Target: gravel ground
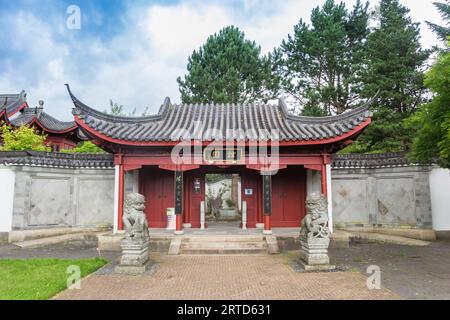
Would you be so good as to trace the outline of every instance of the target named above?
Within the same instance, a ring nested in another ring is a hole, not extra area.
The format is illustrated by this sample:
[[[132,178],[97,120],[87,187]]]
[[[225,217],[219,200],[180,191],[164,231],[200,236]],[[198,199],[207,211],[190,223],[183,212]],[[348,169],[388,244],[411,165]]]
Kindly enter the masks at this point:
[[[429,246],[407,246],[373,243],[359,243],[351,244],[349,249],[330,249],[330,255],[333,262],[339,265],[346,265],[358,270],[366,276],[368,266],[375,265],[380,267],[381,275],[381,285],[407,299],[450,299],[450,241],[446,240],[432,242]]]

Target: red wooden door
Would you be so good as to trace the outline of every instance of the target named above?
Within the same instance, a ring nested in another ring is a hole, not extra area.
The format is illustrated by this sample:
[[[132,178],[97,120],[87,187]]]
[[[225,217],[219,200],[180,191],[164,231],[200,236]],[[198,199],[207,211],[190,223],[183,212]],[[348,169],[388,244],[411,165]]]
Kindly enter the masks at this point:
[[[247,172],[243,172],[241,176],[241,195],[242,201],[246,201],[247,205],[247,227],[253,228],[256,227],[258,211],[259,207],[258,206],[258,187],[261,182],[260,179],[260,175],[256,172],[251,171]]]
[[[186,205],[185,212],[186,221],[191,223],[191,227],[196,228],[200,228],[200,209],[201,201],[205,201],[205,183],[204,176],[205,176],[203,172],[197,172],[193,171],[193,172],[186,173],[185,178],[186,179],[185,188],[188,188],[186,193],[188,197],[187,201],[183,201]]]
[[[143,188],[142,193],[144,194],[146,201],[145,213],[148,219],[149,227],[159,228],[163,228],[167,226],[167,208],[174,207],[174,179],[173,172],[158,169],[150,169],[144,170],[142,177],[142,186]]]
[[[305,170],[302,168],[296,167],[280,170],[276,175],[272,177],[272,210],[271,223],[273,227],[298,227],[305,214],[306,180]]]

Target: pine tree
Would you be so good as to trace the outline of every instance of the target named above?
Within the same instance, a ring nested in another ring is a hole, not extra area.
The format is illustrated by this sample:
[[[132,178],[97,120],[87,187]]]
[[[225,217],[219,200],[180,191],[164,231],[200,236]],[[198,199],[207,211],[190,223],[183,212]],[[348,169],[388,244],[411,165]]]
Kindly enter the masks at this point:
[[[360,137],[354,146],[350,147],[350,151],[373,152],[403,152],[409,149],[414,131],[404,126],[403,120],[411,115],[424,100],[423,67],[429,56],[430,51],[421,49],[420,34],[418,23],[413,23],[408,15],[409,9],[401,5],[398,0],[381,0],[379,8],[379,27],[368,36],[368,49],[369,61],[367,69],[363,77],[364,85],[362,96],[368,98],[372,97],[378,93],[373,105],[374,114],[372,123]]]
[[[177,80],[183,103],[235,103],[261,101],[265,101],[275,96],[277,80],[273,77],[269,58],[262,55],[260,47],[254,42],[245,39],[244,33],[234,26],[228,26],[208,38],[206,42],[199,50],[195,50],[188,60],[187,73],[182,80],[179,76]]]
[[[441,40],[447,44],[448,38],[450,35],[450,1],[446,0],[446,2],[445,3],[435,2],[433,3],[441,15],[442,18],[446,23],[445,27],[428,21],[426,22],[431,29],[436,33],[440,40]]]
[[[338,114],[352,108],[360,102],[359,95],[361,88],[361,72],[366,62],[366,39],[369,32],[368,25],[369,15],[367,2],[364,6],[359,0],[350,12],[343,3],[336,4],[333,0],[327,0],[322,7],[316,7],[311,14],[311,26],[302,20],[295,26],[293,34],[288,35],[287,40],[283,41],[280,48],[275,50],[272,56],[279,60],[276,71],[282,80],[282,89],[304,106],[302,114],[307,115],[321,115]]]

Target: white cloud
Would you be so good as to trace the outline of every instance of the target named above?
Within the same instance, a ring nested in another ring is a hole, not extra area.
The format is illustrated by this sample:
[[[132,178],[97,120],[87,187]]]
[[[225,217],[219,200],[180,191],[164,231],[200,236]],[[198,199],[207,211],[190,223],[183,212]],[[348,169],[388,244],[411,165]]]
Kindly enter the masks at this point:
[[[268,52],[290,33],[300,18],[308,19],[312,8],[325,1],[290,0],[286,1],[277,0],[269,1],[246,0],[240,9],[225,3],[198,1],[185,1],[171,6],[151,5],[144,8],[130,7],[125,16],[120,18],[127,24],[123,33],[113,35],[107,41],[92,37],[81,37],[74,32],[84,33],[89,30],[69,31],[60,29],[64,21],[39,17],[23,12],[15,16],[8,15],[6,22],[10,48],[21,53],[25,59],[19,64],[9,65],[7,59],[3,66],[6,70],[0,77],[0,92],[17,92],[26,89],[31,105],[36,105],[38,100],[44,100],[48,112],[62,119],[71,119],[71,104],[63,84],[70,83],[73,91],[85,102],[101,110],[107,108],[109,99],[123,104],[130,111],[136,107],[139,111],[148,106],[153,113],[157,111],[165,96],[169,96],[177,103],[179,95],[176,77],[184,75],[188,56],[192,51],[199,48],[209,35],[230,24],[238,25],[247,37],[261,45],[263,52]],[[413,19],[420,22],[426,20],[441,21],[430,1],[402,0],[410,8]],[[436,36],[422,23],[422,43],[428,47],[436,43]],[[347,0],[347,4],[352,5],[356,0]],[[95,19],[96,13],[89,18]]]
[[[153,6],[149,8],[145,26],[150,38],[153,50],[157,50],[157,55],[163,59],[177,63],[186,63],[186,59],[193,49],[196,49],[204,43],[209,35],[219,30],[224,26],[231,24],[234,21],[229,17],[229,13],[225,8],[216,6],[207,6],[199,8],[186,4],[181,4],[175,7],[159,6]]]

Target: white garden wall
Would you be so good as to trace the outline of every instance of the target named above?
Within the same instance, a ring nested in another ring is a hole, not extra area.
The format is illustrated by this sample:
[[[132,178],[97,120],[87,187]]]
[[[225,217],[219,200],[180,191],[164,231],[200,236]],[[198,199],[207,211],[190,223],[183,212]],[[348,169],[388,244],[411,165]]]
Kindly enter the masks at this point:
[[[14,197],[15,177],[15,172],[7,167],[0,167],[0,232],[8,232],[12,230],[13,210]]]
[[[441,168],[433,168],[430,173],[429,182],[430,180],[430,194],[432,211],[433,221],[433,229],[437,231],[450,231],[450,170]]]

